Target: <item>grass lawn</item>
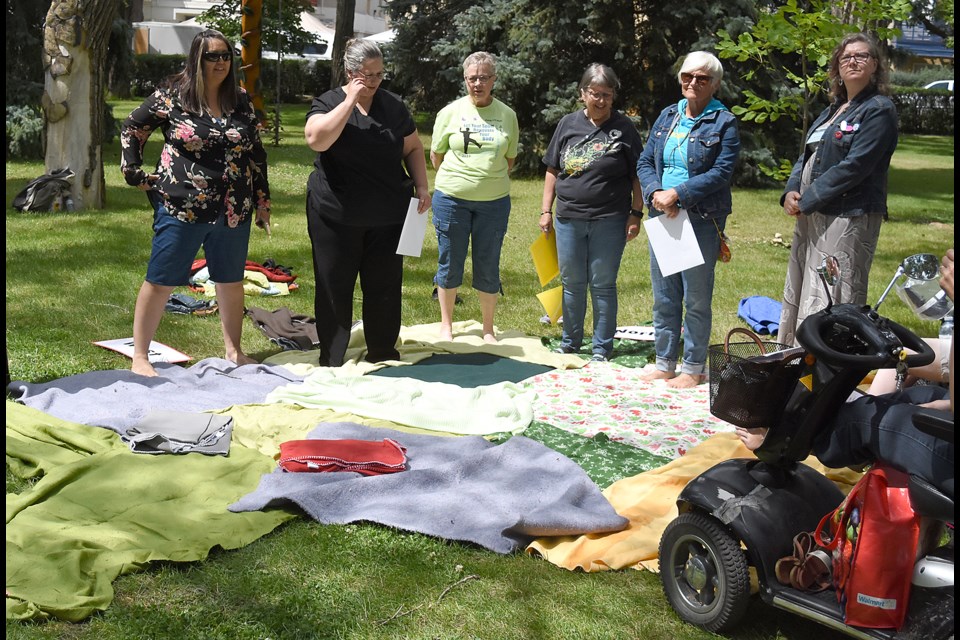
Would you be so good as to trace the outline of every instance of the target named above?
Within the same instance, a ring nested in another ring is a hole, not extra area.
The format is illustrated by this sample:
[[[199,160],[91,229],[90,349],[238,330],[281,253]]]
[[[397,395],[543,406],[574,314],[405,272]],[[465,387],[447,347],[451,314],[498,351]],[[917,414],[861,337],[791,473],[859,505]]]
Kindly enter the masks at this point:
[[[115,581],[116,599],[108,611],[81,624],[8,625],[6,638],[212,638],[611,639],[698,639],[716,637],[680,622],[665,601],[656,575],[644,572],[571,573],[522,554],[504,557],[481,550],[372,525],[327,526],[299,519],[239,551],[217,551],[205,563],[162,563]],[[6,164],[6,340],[12,378],[38,382],[96,369],[127,368],[128,359],[92,345],[91,341],[131,336],[134,301],[149,258],[152,217],[143,194],[121,182],[118,143],[104,150],[108,208],[69,214],[21,214],[9,206],[15,194],[31,179],[43,173],[42,162]],[[870,282],[870,300],[877,299],[903,257],[920,251],[941,255],[954,241],[954,138],[903,136],[890,175],[890,220],[884,224]],[[774,240],[777,233],[789,244],[793,224],[778,205],[779,190],[736,190],[728,228],[734,260],[718,266],[712,341],[720,341],[729,328],[743,324],[737,317],[738,300],[749,295],[781,296],[789,248]],[[312,267],[304,213],[304,187],[314,156],[301,141],[305,105],[285,105],[281,146],[267,146],[273,199],[273,237],[254,229],[249,258],[261,263],[269,257],[299,273],[300,290],[287,297],[247,299],[247,305],[313,315]],[[539,324],[543,311],[535,297],[541,290],[527,249],[536,236],[542,181],[518,179],[513,184],[513,211],[503,253],[502,277],[505,293],[497,312],[497,326],[552,338],[559,337],[559,328]],[[642,324],[650,320],[651,299],[646,238],[642,234],[625,252],[619,283],[620,325]],[[439,322],[439,309],[430,296],[437,255],[435,235],[429,227],[422,257],[405,260],[404,324]],[[156,338],[198,359],[223,355],[219,318],[167,315]],[[741,639],[792,639],[842,637],[755,602],[743,625],[727,637]],[[936,335],[937,325],[916,319],[895,296],[884,304],[884,313],[924,335]],[[244,326],[243,349],[257,358],[278,350],[248,323]],[[476,294],[465,286],[455,320],[481,318]],[[137,103],[114,103],[114,114],[123,118]],[[8,494],[26,486],[7,473]],[[155,158],[160,136],[154,136],[147,157]]]

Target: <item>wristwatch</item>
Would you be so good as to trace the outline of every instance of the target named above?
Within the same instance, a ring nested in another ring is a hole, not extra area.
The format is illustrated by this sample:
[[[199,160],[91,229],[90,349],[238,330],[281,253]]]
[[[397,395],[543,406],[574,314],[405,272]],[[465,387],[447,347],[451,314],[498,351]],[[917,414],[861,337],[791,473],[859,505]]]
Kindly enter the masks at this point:
[[[644,211],[631,208],[630,213],[630,215],[643,218],[643,212]]]

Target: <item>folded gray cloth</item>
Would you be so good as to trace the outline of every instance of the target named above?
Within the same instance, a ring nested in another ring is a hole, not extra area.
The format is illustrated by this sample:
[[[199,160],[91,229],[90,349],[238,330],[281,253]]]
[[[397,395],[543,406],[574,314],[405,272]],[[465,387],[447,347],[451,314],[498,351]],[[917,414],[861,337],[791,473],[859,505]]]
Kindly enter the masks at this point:
[[[279,469],[262,477],[257,489],[228,507],[230,511],[241,512],[296,505],[322,524],[339,524],[368,521],[451,540],[470,542],[502,554],[525,548],[534,538],[624,530],[629,521],[618,515],[597,486],[576,463],[544,445],[517,435],[498,446],[479,436],[450,437],[414,434],[350,423],[321,423],[307,438],[381,440],[388,437],[407,449],[408,467],[405,472],[367,477],[353,472],[323,473],[286,473]]]
[[[134,453],[158,454],[165,453],[186,453],[195,452],[213,455],[228,455],[232,432],[232,417],[219,415],[171,411],[153,411],[140,423],[128,429],[121,439],[128,443]]]

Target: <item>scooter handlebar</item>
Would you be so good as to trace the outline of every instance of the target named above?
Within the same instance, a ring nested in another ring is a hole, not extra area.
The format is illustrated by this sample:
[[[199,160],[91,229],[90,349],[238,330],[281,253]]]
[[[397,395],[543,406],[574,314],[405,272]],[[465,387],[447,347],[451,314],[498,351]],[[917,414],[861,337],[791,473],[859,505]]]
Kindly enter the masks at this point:
[[[896,366],[898,350],[901,346],[916,352],[907,356],[905,362],[908,367],[923,366],[933,361],[936,353],[924,340],[905,327],[887,318],[882,318],[868,307],[844,304],[835,306],[807,317],[798,329],[797,340],[807,350],[828,364],[851,367],[862,367],[872,369]],[[847,347],[854,345],[850,350],[858,353],[842,351],[836,346],[837,342],[844,342]]]

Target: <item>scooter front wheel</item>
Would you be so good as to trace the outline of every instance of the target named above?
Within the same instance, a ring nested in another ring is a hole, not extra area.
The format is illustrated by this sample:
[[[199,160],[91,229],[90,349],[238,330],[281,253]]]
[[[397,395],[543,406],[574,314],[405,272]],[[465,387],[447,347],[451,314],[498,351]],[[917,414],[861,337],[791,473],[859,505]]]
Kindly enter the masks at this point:
[[[662,536],[659,549],[660,577],[666,597],[679,616],[686,621],[711,632],[727,630],[736,625],[744,615],[750,598],[750,583],[748,563],[739,543],[717,519],[695,511],[682,514],[667,526]]]

